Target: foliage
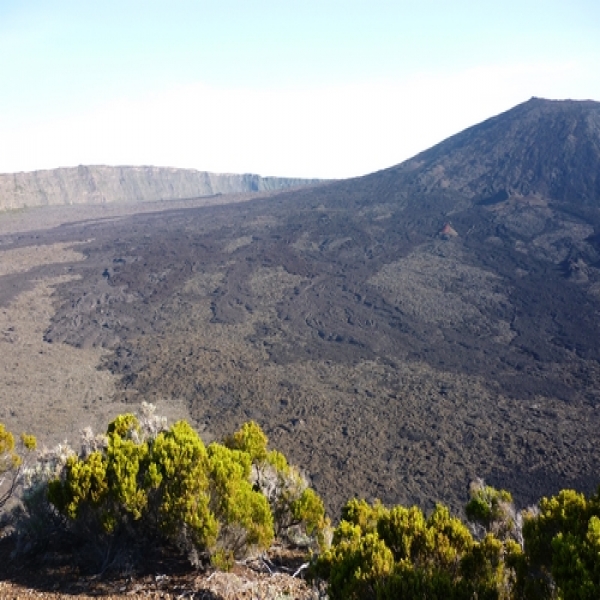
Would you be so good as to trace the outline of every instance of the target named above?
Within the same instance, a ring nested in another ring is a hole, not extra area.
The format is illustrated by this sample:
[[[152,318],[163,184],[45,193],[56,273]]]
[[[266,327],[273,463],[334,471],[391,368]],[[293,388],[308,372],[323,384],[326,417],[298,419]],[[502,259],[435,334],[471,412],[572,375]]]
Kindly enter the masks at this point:
[[[526,517],[523,529],[526,553],[524,564],[518,584],[523,593],[533,597],[547,597],[555,593],[565,600],[583,600],[600,597],[600,491],[589,498],[573,490],[563,490],[557,495],[550,498],[542,498],[538,505],[538,511]]]
[[[521,542],[521,520],[514,507],[511,494],[505,490],[498,490],[485,484],[483,480],[479,479],[470,484],[470,499],[465,508],[467,518],[472,522],[481,526],[485,533],[491,532],[503,539],[511,537]]]
[[[328,580],[330,598],[371,598],[375,599],[400,598],[446,598],[458,600],[476,598],[507,598],[505,582],[510,578],[504,559],[507,549],[505,543],[489,534],[480,542],[475,541],[467,527],[457,517],[452,517],[446,507],[438,504],[428,518],[418,507],[398,506],[388,509],[377,502],[370,506],[363,500],[354,499],[347,503],[342,512],[343,519],[334,533],[332,547],[317,559],[312,575]]]
[[[16,451],[14,435],[6,429],[4,424],[0,423],[0,509],[5,506],[8,501],[14,494],[20,482],[23,460],[21,455]],[[36,440],[34,436],[23,433],[20,438],[21,444],[25,450],[32,451],[36,448]]]
[[[208,549],[215,543],[219,525],[214,514],[210,508],[210,491],[208,454],[202,440],[186,421],[178,421],[169,430],[160,432],[150,443],[149,457],[144,467],[143,487],[151,490],[151,514],[156,519],[161,533],[171,540],[187,536],[195,548],[201,550]]]
[[[326,523],[323,502],[281,453],[267,450],[267,437],[256,423],[248,423],[226,440],[227,444],[212,443],[207,448],[189,423],[181,421],[167,428],[164,420],[154,416],[153,407],[143,404],[141,418],[128,414],[118,416],[109,425],[105,435],[96,436],[88,429],[83,432],[81,451],[77,454],[67,447],[58,447],[55,451],[41,453],[35,467],[28,470],[20,517],[22,537],[34,538],[36,534],[50,537],[71,536],[70,545],[92,546],[103,569],[115,561],[119,551],[159,547],[177,547],[186,552],[194,565],[203,556],[221,568],[230,568],[232,561],[254,551],[267,549],[274,540],[276,516],[285,533],[298,526],[306,536],[320,539]],[[275,486],[257,484],[260,476],[261,481],[274,480]]]
[[[235,559],[233,551],[220,548],[213,553],[210,558],[211,566],[220,571],[227,572],[231,571],[235,563]]]
[[[231,449],[241,451],[249,455],[252,463],[261,463],[267,459],[268,452],[267,449],[268,439],[258,424],[253,421],[244,424],[237,432],[225,439],[224,444]]]
[[[245,423],[236,433],[225,439],[225,446],[231,450],[244,453],[251,459],[251,483],[268,501],[272,515],[276,536],[296,543],[324,547],[327,543],[329,523],[325,516],[325,508],[322,500],[308,485],[306,480],[297,469],[289,465],[284,455],[274,450],[268,451],[268,438],[255,422]]]
[[[0,508],[4,505],[12,495],[14,491],[14,483],[16,480],[16,474],[21,463],[20,457],[15,451],[15,446],[14,437],[11,432],[6,430],[4,425],[0,423]]]
[[[380,520],[390,513],[377,499],[371,506],[363,499],[354,498],[348,501],[342,509],[342,521],[346,521],[354,524],[360,526],[361,530],[366,533],[376,531]]]
[[[320,568],[326,567],[329,584],[329,596],[332,600],[341,599],[358,599],[377,598],[394,569],[394,559],[393,554],[376,532],[363,534],[359,526],[346,522],[342,522],[336,531],[337,539],[332,548],[321,557],[318,564]]]
[[[219,529],[219,523],[210,506],[210,480],[208,453],[200,438],[188,423],[182,421],[147,438],[138,420],[133,414],[119,415],[108,427],[106,447],[70,456],[60,474],[48,483],[48,499],[57,510],[80,528],[97,536],[108,535],[114,538],[124,537],[137,542],[155,538],[183,545],[189,553],[208,551],[215,545]]]
[[[22,504],[10,514],[17,516],[19,540],[59,538],[69,532],[71,547],[78,552],[83,539],[94,547],[104,569],[123,547],[180,547],[196,565],[202,555],[215,567],[229,571],[237,558],[268,548],[275,538],[319,550],[311,568],[311,576],[328,582],[329,598],[385,599],[402,598],[504,600],[537,599],[586,600],[600,597],[600,491],[590,497],[567,489],[520,513],[515,510],[510,494],[476,481],[471,487],[465,511],[471,523],[465,524],[439,503],[427,517],[419,507],[391,507],[354,498],[343,507],[340,525],[332,532],[321,500],[297,469],[289,464],[284,455],[268,448],[268,438],[255,422],[246,423],[222,443],[212,442],[207,448],[190,425],[182,420],[167,428],[165,420],[155,416],[150,405],[142,405],[142,416],[120,415],[110,423],[104,436],[84,430],[79,454],[64,445],[39,453],[37,463],[24,466],[13,435],[0,424],[0,482],[9,483],[0,500],[0,507],[13,492],[17,481],[23,481]],[[20,442],[25,450],[35,448],[35,437],[23,435]]]
[[[256,546],[260,548],[269,548],[274,536],[273,527],[273,519],[268,502],[264,495],[254,489],[250,481],[251,465],[251,456],[243,451],[231,449],[213,442],[208,448],[212,493],[212,507],[221,525],[220,534],[221,545],[230,550],[235,557],[246,554],[249,547]]]
[[[471,489],[471,498],[465,511],[485,529],[481,539],[474,539],[464,523],[451,515],[446,507],[439,504],[427,518],[418,507],[397,506],[389,509],[377,502],[370,505],[363,500],[353,499],[342,509],[342,521],[335,531],[331,548],[318,557],[311,576],[328,580],[330,598],[359,598],[388,599],[396,598],[526,600],[557,598],[563,600],[586,600],[600,597],[600,491],[589,498],[572,490],[563,490],[557,496],[542,499],[538,506],[517,514],[509,493],[477,482]]]

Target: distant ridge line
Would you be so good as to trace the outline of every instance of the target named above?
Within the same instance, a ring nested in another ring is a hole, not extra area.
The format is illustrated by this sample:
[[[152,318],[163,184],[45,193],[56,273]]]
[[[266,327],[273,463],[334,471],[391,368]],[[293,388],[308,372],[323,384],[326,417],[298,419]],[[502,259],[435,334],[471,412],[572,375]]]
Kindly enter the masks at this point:
[[[0,211],[27,207],[78,204],[138,203],[143,202],[178,200],[222,194],[230,194],[275,191],[316,184],[324,180],[280,177],[264,177],[254,174],[224,174],[168,167],[142,166],[111,166],[99,165],[89,166],[82,165],[75,167],[68,167],[46,170],[0,174]]]

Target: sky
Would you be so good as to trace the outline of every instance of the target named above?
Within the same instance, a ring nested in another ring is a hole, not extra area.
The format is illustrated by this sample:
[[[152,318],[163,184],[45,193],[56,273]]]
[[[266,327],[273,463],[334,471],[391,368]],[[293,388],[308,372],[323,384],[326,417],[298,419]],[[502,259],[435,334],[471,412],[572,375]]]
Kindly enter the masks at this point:
[[[534,97],[600,100],[600,2],[596,0],[445,1],[321,0],[153,0],[53,1],[0,0],[0,174],[89,164],[170,166],[225,173],[255,173],[265,176],[340,178],[357,176],[395,165],[460,131]]]

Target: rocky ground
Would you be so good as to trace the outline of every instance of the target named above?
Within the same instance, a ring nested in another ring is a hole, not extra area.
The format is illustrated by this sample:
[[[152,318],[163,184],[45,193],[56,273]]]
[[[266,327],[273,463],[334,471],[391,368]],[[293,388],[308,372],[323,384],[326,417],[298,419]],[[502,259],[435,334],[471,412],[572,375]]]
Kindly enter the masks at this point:
[[[304,579],[306,557],[297,551],[274,548],[269,554],[237,563],[229,573],[215,571],[211,569],[191,569],[185,561],[166,560],[149,562],[146,566],[144,572],[97,575],[83,574],[70,565],[68,556],[47,553],[42,557],[27,560],[11,558],[12,546],[0,537],[0,599],[36,598],[50,600],[64,600],[75,597],[83,599],[102,597],[108,600],[126,598],[139,598],[229,600],[275,600],[287,598],[297,600],[317,600],[326,596],[320,586],[308,584]]]
[[[189,418],[206,441],[226,435],[250,418],[260,423],[275,446],[303,468],[335,517],[344,501],[354,494],[391,503],[418,503],[426,508],[441,500],[459,511],[465,502],[469,481],[478,476],[512,490],[521,505],[566,486],[594,490],[600,453],[595,442],[598,423],[597,273],[589,266],[584,282],[561,270],[566,255],[590,233],[577,219],[561,220],[546,206],[488,208],[453,215],[457,236],[439,236],[434,212],[419,225],[388,203],[345,211],[329,201],[326,187],[320,197],[295,195],[228,206],[180,209],[100,220],[95,218],[30,233],[4,235],[0,240],[2,332],[0,419],[15,430],[28,429],[49,444],[67,437],[76,444],[78,430],[87,424],[101,430],[111,416],[149,400],[172,419]],[[542,224],[527,245],[516,229],[528,221]],[[503,237],[495,236],[499,217],[505,223]]]

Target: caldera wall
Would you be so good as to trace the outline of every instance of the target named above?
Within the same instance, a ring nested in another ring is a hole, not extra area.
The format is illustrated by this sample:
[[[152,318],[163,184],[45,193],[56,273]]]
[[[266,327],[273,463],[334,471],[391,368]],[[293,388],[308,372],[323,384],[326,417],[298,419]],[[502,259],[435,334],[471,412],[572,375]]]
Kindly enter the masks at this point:
[[[263,177],[252,174],[218,174],[193,170],[146,166],[138,167],[83,166],[78,167],[7,174],[0,174],[0,210],[37,206],[77,204],[92,204],[122,202],[143,202],[192,198],[215,195],[278,190],[314,183],[319,180],[291,178]]]

